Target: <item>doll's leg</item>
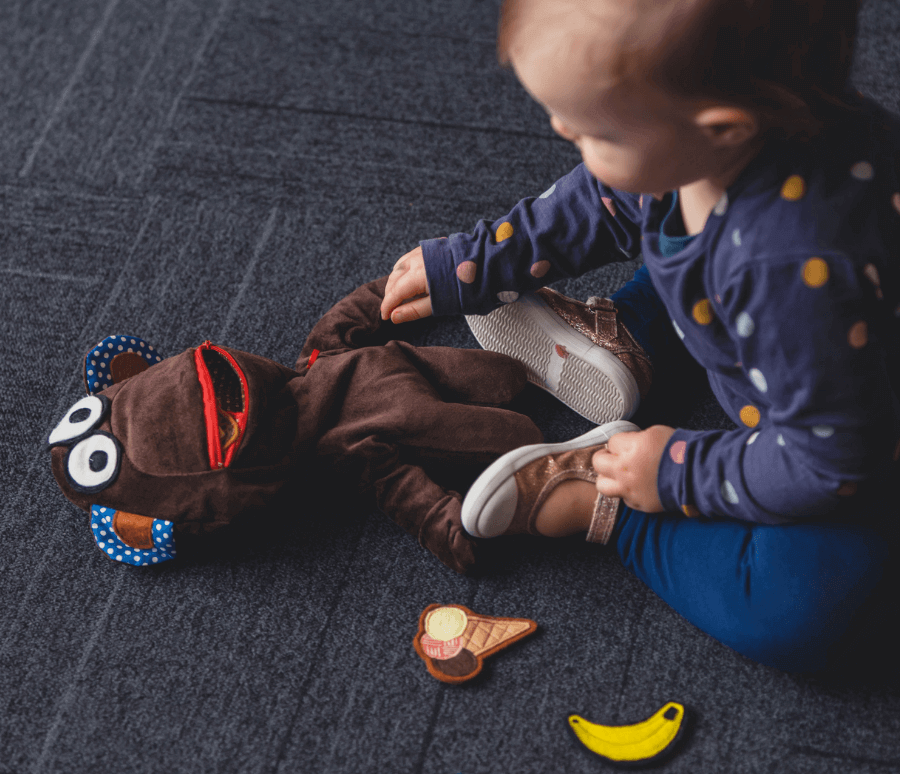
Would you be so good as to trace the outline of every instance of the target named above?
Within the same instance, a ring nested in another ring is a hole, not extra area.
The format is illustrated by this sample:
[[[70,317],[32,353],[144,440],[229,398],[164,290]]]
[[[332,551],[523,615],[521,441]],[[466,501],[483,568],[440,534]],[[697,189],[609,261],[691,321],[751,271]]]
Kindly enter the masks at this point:
[[[675,514],[647,514],[624,508],[612,538],[623,564],[680,614],[713,637],[753,660],[787,671],[818,671],[826,666],[830,649],[848,628],[852,617],[881,578],[887,555],[884,538],[868,526],[828,523],[771,526],[724,520],[689,519]]]
[[[397,347],[402,347],[406,356],[415,367],[437,390],[443,400],[488,405],[499,405],[508,403],[522,391],[527,383],[527,374],[524,364],[503,354],[483,350],[442,347],[417,347],[398,342]]]
[[[461,496],[455,492],[443,490],[419,466],[402,462],[395,450],[385,467],[386,472],[375,481],[374,488],[377,507],[393,521],[418,539],[419,543],[455,572],[464,573],[474,565],[475,559],[474,551],[475,543],[462,527],[461,514]],[[373,441],[373,453],[383,458],[389,453],[383,445]]]

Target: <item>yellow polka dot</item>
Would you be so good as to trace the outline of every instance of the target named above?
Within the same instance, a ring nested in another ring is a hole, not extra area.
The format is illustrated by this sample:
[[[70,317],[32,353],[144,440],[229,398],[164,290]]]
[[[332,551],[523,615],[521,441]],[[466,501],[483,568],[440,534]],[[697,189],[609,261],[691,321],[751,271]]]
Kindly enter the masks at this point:
[[[805,182],[801,176],[797,175],[792,175],[786,179],[781,190],[781,197],[790,201],[795,201],[801,199],[805,193]]]
[[[805,262],[803,269],[803,280],[806,285],[812,288],[818,288],[824,285],[828,281],[829,275],[829,271],[828,264],[821,258],[814,257]]]
[[[714,317],[714,312],[711,303],[709,299],[703,299],[695,304],[692,310],[692,316],[697,323],[703,325],[707,325],[711,323]]]
[[[503,222],[497,229],[495,233],[495,241],[499,243],[507,239],[513,235],[514,230],[511,224],[507,222]]]
[[[859,321],[851,327],[848,336],[849,343],[853,348],[860,349],[864,347],[868,343],[867,328],[867,323],[864,321]]]
[[[742,422],[748,427],[756,427],[760,420],[760,414],[759,409],[752,405],[746,405],[741,409],[739,414]]]
[[[685,515],[690,518],[694,518],[700,516],[699,510],[694,506],[689,504],[685,504],[680,507]]]

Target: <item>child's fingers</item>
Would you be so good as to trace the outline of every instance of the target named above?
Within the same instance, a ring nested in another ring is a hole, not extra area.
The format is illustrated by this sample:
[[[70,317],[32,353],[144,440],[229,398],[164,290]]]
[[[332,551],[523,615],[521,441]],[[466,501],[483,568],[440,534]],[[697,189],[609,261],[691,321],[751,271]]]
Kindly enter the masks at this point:
[[[428,290],[423,258],[420,246],[401,257],[394,266],[386,284],[384,298],[381,305],[381,315],[384,320],[392,318],[392,313],[404,302],[427,294]]]
[[[402,304],[394,309],[391,313],[390,318],[393,323],[407,322],[432,315],[431,301],[429,296],[425,295],[415,298]]]
[[[416,303],[415,310],[418,314],[411,316],[413,310],[406,310],[397,315],[398,311],[415,302],[428,299],[427,288],[427,283],[417,278],[413,272],[405,272],[398,275],[392,275],[385,289],[385,296],[381,306],[382,314],[382,319],[391,319],[394,323],[432,314],[430,300],[426,304]]]

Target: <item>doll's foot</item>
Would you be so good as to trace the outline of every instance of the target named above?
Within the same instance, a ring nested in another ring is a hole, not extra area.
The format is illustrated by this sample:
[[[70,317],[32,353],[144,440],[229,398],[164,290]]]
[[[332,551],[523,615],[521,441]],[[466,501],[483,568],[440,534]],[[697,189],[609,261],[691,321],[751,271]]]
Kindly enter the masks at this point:
[[[604,543],[608,541],[620,507],[619,499],[598,495],[594,486],[596,476],[591,461],[593,454],[605,445],[613,434],[639,430],[633,423],[622,420],[608,423],[572,440],[555,444],[538,444],[513,450],[497,460],[475,481],[465,498],[462,508],[462,523],[467,532],[474,536],[483,538],[522,533],[549,536],[563,536],[587,530],[589,541]]]
[[[617,317],[613,301],[605,298],[592,298],[586,303],[570,299],[549,288],[544,288],[524,296],[483,316],[471,315],[465,319],[482,348],[513,356],[527,366],[529,381],[548,391],[580,415],[598,424],[631,417],[648,391],[652,376],[652,368],[648,356]]]

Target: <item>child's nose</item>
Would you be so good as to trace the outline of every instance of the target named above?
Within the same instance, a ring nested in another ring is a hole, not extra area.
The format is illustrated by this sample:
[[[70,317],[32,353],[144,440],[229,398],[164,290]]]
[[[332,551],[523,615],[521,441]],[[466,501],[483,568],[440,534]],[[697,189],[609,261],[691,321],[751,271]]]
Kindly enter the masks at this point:
[[[578,138],[578,134],[572,130],[557,116],[551,114],[550,121],[552,129],[563,138],[571,142],[575,142]]]

